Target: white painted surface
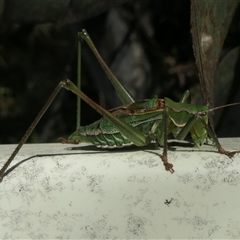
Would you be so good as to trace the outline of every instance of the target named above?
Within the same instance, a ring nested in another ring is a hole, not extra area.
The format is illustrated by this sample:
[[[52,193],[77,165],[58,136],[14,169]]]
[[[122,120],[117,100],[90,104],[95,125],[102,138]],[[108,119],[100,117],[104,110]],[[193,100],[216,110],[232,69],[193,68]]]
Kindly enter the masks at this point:
[[[217,238],[240,239],[240,203],[240,155],[236,155],[232,160],[215,152],[211,146],[205,146],[200,149],[180,147],[175,151],[169,151],[169,161],[174,164],[175,173],[171,174],[165,171],[159,155],[162,151],[151,148],[145,150],[131,149],[127,151],[103,151],[93,148],[77,146],[73,150],[70,145],[54,144],[28,144],[23,147],[11,166],[28,158],[33,157],[18,166],[6,176],[0,186],[0,239],[13,238],[49,239],[54,238],[73,238],[78,239],[85,238],[112,239],[117,238],[140,239],[158,238],[173,239],[186,238],[190,239]],[[0,150],[0,167],[4,163],[11,153],[15,146],[11,145],[1,145]],[[221,140],[225,149],[240,149],[240,138],[236,139]],[[34,156],[38,154],[47,154],[50,156]]]

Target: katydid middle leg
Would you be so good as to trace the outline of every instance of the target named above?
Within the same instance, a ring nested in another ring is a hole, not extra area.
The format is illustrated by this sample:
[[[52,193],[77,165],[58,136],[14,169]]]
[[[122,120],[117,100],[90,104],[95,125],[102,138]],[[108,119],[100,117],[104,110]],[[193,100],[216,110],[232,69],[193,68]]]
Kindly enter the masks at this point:
[[[169,172],[174,173],[173,166],[174,165],[170,163],[169,164],[167,155],[168,147],[168,137],[169,119],[169,111],[168,107],[165,106],[164,110],[163,111],[163,123],[161,128],[157,137],[158,144],[161,146],[163,145],[163,153],[161,158],[165,167],[166,171],[171,171]]]
[[[174,172],[173,168],[173,164],[169,163],[168,160],[167,154],[168,148],[168,140],[169,116],[169,110],[168,106],[165,106],[163,113],[163,124],[160,131],[159,131],[157,136],[157,140],[160,146],[163,146],[163,152],[162,157],[161,157],[166,170],[171,172],[172,173]],[[181,98],[180,103],[188,103],[190,100],[190,93],[187,89],[183,95],[182,100]],[[182,132],[185,133],[186,131],[189,132],[189,130],[186,130]]]

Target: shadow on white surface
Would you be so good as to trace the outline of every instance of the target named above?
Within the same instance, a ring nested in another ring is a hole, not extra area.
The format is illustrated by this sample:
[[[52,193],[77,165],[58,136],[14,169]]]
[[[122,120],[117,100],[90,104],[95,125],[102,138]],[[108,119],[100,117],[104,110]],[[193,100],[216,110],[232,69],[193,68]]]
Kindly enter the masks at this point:
[[[193,239],[206,238],[240,238],[239,200],[240,196],[240,158],[238,153],[232,160],[215,152],[211,145],[196,149],[173,145],[177,151],[169,151],[169,161],[174,164],[175,174],[166,172],[159,157],[163,149],[157,150],[153,147],[142,149],[129,149],[125,151],[102,151],[88,146],[78,147],[73,146],[72,150],[62,144],[29,144],[24,146],[12,164],[13,168],[5,177],[0,186],[0,213],[1,225],[0,238],[36,238],[40,239],[59,238],[85,238],[96,239],[131,238],[138,239],[161,238],[170,239],[189,238]],[[1,155],[1,165],[6,161],[14,147],[13,145],[4,145],[0,147]],[[240,140],[236,139],[222,140],[223,146],[227,149],[238,149]]]

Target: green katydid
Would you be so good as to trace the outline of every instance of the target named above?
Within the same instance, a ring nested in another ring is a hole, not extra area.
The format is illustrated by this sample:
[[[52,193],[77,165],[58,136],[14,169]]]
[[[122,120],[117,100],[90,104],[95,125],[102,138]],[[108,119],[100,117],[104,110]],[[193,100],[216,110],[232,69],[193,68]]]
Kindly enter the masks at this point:
[[[223,149],[213,131],[208,124],[208,114],[217,108],[210,109],[205,105],[189,104],[189,97],[190,93],[186,91],[180,102],[174,102],[168,98],[160,99],[156,97],[151,99],[135,102],[128,91],[124,88],[105,63],[98,52],[86,30],[83,29],[78,35],[79,46],[82,39],[85,40],[106,73],[113,85],[121,100],[123,105],[108,111],[96,103],[87,96],[75,85],[69,80],[61,81],[56,88],[25,134],[12,154],[0,171],[0,181],[4,177],[4,173],[43,115],[55,97],[62,87],[73,92],[103,116],[103,118],[87,126],[79,126],[75,132],[70,136],[68,140],[62,139],[63,143],[74,143],[85,142],[95,144],[97,147],[108,148],[124,147],[129,145],[144,146],[155,140],[161,146],[163,146],[163,153],[161,157],[166,170],[172,173],[174,172],[172,164],[168,162],[167,151],[167,142],[168,136],[171,132],[175,138],[179,140],[184,140],[186,136],[189,132],[195,145],[199,146],[203,144],[207,138],[211,139],[217,148],[219,153],[227,155],[229,157],[233,157],[237,151],[230,152]],[[80,69],[77,76],[80,78]],[[235,102],[233,105],[240,104]]]

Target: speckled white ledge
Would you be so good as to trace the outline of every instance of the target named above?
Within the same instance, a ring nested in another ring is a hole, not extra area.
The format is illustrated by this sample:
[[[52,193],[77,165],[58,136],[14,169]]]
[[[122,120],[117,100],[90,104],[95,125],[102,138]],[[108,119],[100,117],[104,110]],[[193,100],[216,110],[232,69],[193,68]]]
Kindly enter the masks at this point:
[[[120,238],[145,239],[156,238],[173,239],[186,238],[190,239],[217,238],[240,239],[240,216],[240,154],[230,159],[215,152],[211,146],[205,146],[199,149],[178,146],[175,151],[169,151],[169,161],[174,164],[175,173],[171,174],[165,171],[158,154],[163,152],[150,147],[145,150],[131,149],[127,151],[101,151],[95,148],[84,145],[76,146],[57,144],[28,144],[23,147],[11,166],[21,163],[5,177],[0,186],[0,239],[12,238],[33,239],[48,239],[53,238],[74,239],[111,239]],[[0,167],[4,163],[14,149],[15,145],[1,145],[0,150]],[[221,139],[220,141],[226,149],[240,149],[240,138],[234,139]],[[48,154],[48,156],[37,156],[35,155]]]

